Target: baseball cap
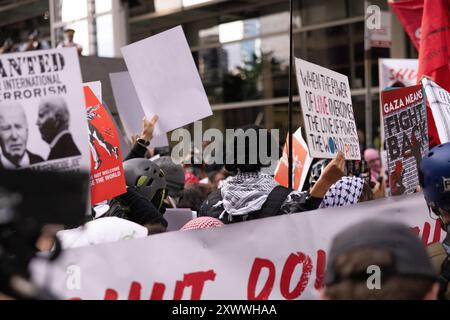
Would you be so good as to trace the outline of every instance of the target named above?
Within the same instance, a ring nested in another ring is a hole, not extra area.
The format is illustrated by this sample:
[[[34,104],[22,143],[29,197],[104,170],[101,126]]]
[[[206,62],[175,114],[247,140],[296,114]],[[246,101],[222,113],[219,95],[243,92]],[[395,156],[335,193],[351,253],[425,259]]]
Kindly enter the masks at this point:
[[[389,222],[378,220],[367,220],[349,227],[335,236],[330,250],[324,282],[326,286],[339,282],[341,275],[336,273],[334,266],[338,256],[362,248],[370,248],[384,250],[388,251],[392,256],[392,265],[388,267],[390,274],[410,276],[420,276],[437,279],[429,257],[423,244],[415,233],[408,226],[395,222]],[[346,278],[350,277],[347,274]]]

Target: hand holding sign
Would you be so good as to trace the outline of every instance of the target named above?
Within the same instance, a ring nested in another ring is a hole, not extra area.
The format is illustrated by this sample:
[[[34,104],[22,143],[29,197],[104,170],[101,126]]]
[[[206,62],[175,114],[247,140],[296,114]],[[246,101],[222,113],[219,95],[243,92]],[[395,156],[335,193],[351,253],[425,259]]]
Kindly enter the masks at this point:
[[[143,127],[140,138],[146,141],[150,141],[153,137],[153,133],[155,128],[155,126],[158,120],[158,116],[156,115],[154,115],[149,121],[146,116],[143,119]]]
[[[345,164],[345,158],[343,152],[338,152],[336,158],[331,161],[325,168],[316,184],[313,187],[310,192],[311,196],[318,198],[323,198],[326,193],[332,185],[344,176]]]

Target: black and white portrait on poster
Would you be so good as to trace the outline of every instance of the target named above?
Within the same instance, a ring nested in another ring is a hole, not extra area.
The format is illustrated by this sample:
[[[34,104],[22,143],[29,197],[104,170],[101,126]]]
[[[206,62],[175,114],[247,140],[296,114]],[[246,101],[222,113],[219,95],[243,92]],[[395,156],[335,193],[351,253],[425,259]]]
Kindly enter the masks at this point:
[[[87,130],[87,121],[85,113],[81,74],[77,52],[74,48],[66,48],[0,55],[0,168],[15,169],[31,167],[39,170],[68,171],[89,170],[90,164]]]

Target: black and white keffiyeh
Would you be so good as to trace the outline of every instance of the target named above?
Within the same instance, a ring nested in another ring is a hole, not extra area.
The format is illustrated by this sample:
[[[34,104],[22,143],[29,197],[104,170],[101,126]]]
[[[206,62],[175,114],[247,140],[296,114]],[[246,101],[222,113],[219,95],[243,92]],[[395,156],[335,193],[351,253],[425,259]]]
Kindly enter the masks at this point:
[[[231,215],[245,215],[261,209],[269,194],[278,184],[271,176],[255,172],[253,173],[240,173],[235,176],[227,178],[222,184],[220,189],[223,200],[215,206],[222,204],[226,212]]]
[[[364,185],[364,180],[360,178],[356,177],[343,177],[338,181],[334,184],[330,188],[323,199],[322,203],[320,204],[320,208],[336,207],[349,205],[358,203],[360,197],[362,193]]]
[[[221,220],[225,212],[232,216],[240,216],[247,215],[260,210],[264,204],[272,190],[279,185],[272,176],[257,172],[251,173],[240,173],[234,177],[230,177],[223,181],[220,187],[222,197],[222,201],[218,202],[214,207],[223,206],[224,211],[220,217]],[[281,209],[281,213],[291,213],[299,211],[298,206],[304,204],[306,200],[306,193],[297,191],[293,191],[288,196]]]

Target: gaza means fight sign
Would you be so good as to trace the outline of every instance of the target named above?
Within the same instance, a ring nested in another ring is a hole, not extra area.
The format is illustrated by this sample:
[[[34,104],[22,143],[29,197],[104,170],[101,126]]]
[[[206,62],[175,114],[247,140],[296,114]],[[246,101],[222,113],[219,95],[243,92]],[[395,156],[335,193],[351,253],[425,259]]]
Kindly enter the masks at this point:
[[[67,171],[89,170],[90,165],[86,117],[84,107],[81,73],[79,65],[78,55],[75,48],[62,48],[0,55],[0,168],[15,169],[31,167],[38,170]]]
[[[425,101],[423,91],[421,85],[385,91],[381,92],[386,149],[389,174],[390,189],[392,195],[410,194],[415,192],[419,182],[418,172],[420,167],[421,160],[428,150],[428,141],[427,118]]]
[[[211,229],[170,232],[143,238],[68,250],[52,264],[48,265],[42,260],[35,261],[32,266],[34,280],[62,299],[126,300],[193,299],[233,299],[237,300],[298,299],[318,299],[318,289],[322,288],[328,252],[334,236],[345,228],[367,219],[379,219],[402,222],[420,234],[424,244],[440,241],[445,234],[441,229],[439,221],[430,218],[423,194],[370,201],[350,206],[298,213],[233,224]]]
[[[296,58],[296,69],[297,79],[305,128],[307,137],[306,138],[312,158],[334,158],[338,151],[342,151],[347,160],[360,160],[361,156],[351,97],[351,93],[347,76],[300,59]]]

